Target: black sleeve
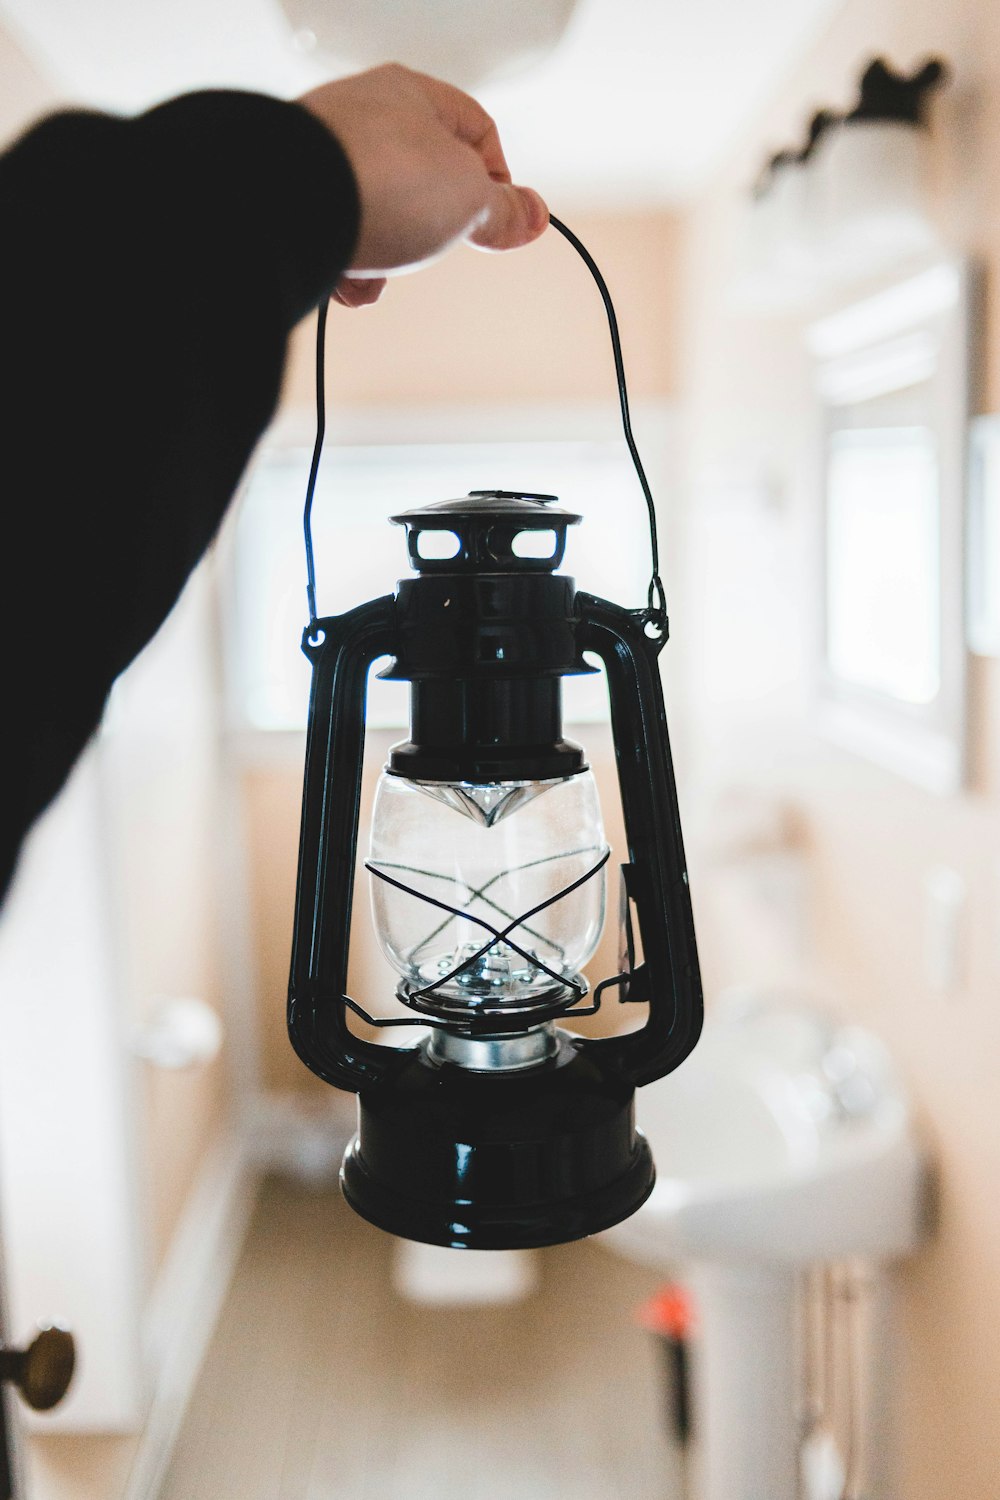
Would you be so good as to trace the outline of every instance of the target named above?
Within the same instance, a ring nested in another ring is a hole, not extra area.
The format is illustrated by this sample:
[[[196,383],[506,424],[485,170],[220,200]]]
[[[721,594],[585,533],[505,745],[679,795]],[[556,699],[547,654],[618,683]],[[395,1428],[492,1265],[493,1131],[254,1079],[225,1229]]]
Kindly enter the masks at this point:
[[[360,217],[355,182],[344,152],[322,125],[299,106],[252,94],[210,91],[182,97],[133,120],[86,113],[60,114],[40,123],[0,160],[0,341],[6,388],[0,423],[3,540],[0,552],[0,660],[5,747],[11,762],[0,793],[0,894],[25,830],[58,789],[98,722],[109,686],[160,626],[217,529],[241,472],[277,401],[288,331],[335,283],[352,253]]]

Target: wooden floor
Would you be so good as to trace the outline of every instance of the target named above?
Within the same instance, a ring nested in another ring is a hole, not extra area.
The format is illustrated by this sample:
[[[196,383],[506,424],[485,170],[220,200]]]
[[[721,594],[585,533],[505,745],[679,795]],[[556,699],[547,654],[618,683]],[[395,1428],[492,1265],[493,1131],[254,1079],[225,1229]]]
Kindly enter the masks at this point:
[[[403,1301],[389,1285],[393,1239],[357,1219],[338,1197],[274,1181],[267,1184],[234,1282],[181,1433],[160,1500],[660,1500],[681,1494],[676,1457],[664,1436],[657,1359],[649,1336],[634,1326],[631,1315],[657,1281],[590,1241],[543,1251],[541,1291],[515,1306],[480,1309],[426,1309]]]

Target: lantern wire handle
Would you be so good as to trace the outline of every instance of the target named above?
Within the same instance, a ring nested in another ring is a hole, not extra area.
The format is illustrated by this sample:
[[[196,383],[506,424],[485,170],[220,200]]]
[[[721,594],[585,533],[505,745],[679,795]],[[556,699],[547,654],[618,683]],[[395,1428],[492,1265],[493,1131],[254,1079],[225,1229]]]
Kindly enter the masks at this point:
[[[316,434],[307,486],[303,519],[307,573],[307,596],[309,611],[310,635],[317,619],[316,584],[311,521],[314,494],[325,434],[326,415],[325,407],[325,333],[329,302],[325,298],[318,308],[316,351]]]
[[[646,502],[649,529],[652,572],[647,596],[648,620],[662,630],[667,626],[667,616],[665,593],[659,570],[658,535],[654,501],[632,431],[621,342],[617,319],[609,289],[599,268],[588,250],[579,239],[562,221],[550,214],[549,222],[577,252],[589,270],[600,292],[607,316],[614,360],[624,436]]]
[[[574,233],[554,215],[550,215],[550,223],[580,255],[598,287],[607,316],[614,360],[624,436],[645,500],[648,518],[652,572],[647,594],[646,620],[664,635],[667,627],[667,613],[665,593],[659,570],[658,536],[654,500],[632,431],[619,327],[609,289],[599,268],[590,253]],[[325,436],[325,336],[329,301],[325,298],[318,310],[316,341],[316,433],[306,491],[303,522],[307,575],[307,594],[311,639],[317,619],[316,584],[311,518],[315,488]]]

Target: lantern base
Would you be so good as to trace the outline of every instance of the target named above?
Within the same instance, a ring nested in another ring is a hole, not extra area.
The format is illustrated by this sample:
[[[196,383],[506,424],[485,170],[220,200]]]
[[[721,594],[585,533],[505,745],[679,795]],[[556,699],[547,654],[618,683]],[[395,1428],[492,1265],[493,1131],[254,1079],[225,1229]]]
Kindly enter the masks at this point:
[[[557,1054],[538,1066],[511,1073],[481,1073],[430,1058],[425,1045],[400,1054],[389,1075],[359,1095],[359,1130],[345,1153],[341,1179],[346,1200],[366,1220],[401,1237],[457,1248],[488,1249],[530,1248],[582,1238],[617,1223],[635,1211],[652,1191],[655,1175],[649,1146],[634,1124],[634,1089],[604,1062],[599,1048],[559,1031]]]

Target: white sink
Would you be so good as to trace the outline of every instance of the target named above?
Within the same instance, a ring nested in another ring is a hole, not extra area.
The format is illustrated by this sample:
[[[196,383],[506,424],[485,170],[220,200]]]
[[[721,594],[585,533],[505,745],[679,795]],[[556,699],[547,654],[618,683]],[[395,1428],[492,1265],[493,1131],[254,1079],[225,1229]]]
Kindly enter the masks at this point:
[[[637,1116],[652,1145],[658,1176],[651,1198],[628,1220],[603,1234],[610,1247],[631,1258],[683,1274],[695,1302],[694,1400],[701,1455],[700,1500],[796,1500],[804,1491],[800,1468],[802,1438],[798,1311],[802,1267],[852,1256],[887,1263],[917,1248],[924,1227],[925,1173],[904,1091],[882,1043],[861,1028],[836,1026],[818,1013],[786,1004],[744,1000],[717,1005],[694,1052],[675,1073],[637,1092]],[[879,1313],[869,1338],[872,1400],[888,1405],[894,1333],[887,1291],[891,1278],[882,1271]],[[889,1443],[872,1445],[871,1494],[890,1494]]]
[[[879,1259],[900,1257],[918,1244],[923,1220],[924,1172],[905,1093],[882,1043],[859,1027],[836,1027],[820,1014],[783,1004],[739,1001],[720,1002],[693,1054],[677,1071],[637,1092],[637,1120],[651,1142],[658,1179],[650,1199],[628,1220],[605,1233],[606,1240],[624,1255],[655,1265],[708,1260],[801,1263],[856,1255]]]

